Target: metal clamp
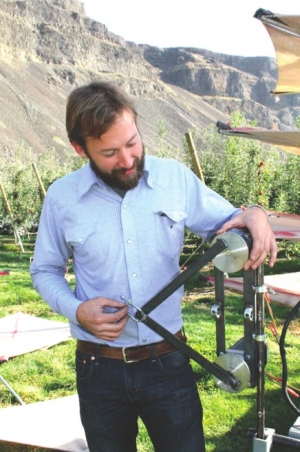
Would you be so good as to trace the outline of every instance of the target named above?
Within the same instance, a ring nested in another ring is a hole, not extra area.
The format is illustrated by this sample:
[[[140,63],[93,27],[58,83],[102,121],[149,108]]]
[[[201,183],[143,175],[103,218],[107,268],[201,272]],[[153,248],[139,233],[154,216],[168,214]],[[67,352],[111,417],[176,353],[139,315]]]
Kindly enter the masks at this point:
[[[131,306],[141,313],[141,315],[140,319],[137,318],[128,313],[127,314],[129,318],[130,318],[137,323],[144,320],[146,318],[146,314],[142,311],[142,309],[134,304],[131,300],[126,298],[125,296],[121,296],[121,298],[127,306]],[[126,362],[127,362],[125,358],[127,357],[125,356],[124,358],[124,354],[123,351],[122,351],[125,363]]]
[[[211,314],[217,318],[218,320],[221,316],[221,307],[220,303],[218,303],[214,304],[211,308]]]
[[[268,290],[266,286],[264,285],[260,286],[252,286],[253,291],[256,293],[263,293],[268,292]]]
[[[255,341],[260,342],[266,342],[266,334],[259,335],[255,334],[253,334],[252,337]]]
[[[254,311],[252,306],[249,306],[245,308],[244,313],[244,318],[252,322],[254,319]]]

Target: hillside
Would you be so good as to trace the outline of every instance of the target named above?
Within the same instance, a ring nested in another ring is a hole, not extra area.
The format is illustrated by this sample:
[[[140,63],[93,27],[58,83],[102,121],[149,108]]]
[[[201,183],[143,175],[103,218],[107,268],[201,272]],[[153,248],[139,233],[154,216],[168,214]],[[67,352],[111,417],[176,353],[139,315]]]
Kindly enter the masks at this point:
[[[217,120],[228,121],[228,114],[236,110],[242,110],[249,119],[256,119],[259,125],[267,127],[277,127],[283,130],[293,127],[294,119],[300,113],[300,109],[297,105],[298,96],[292,96],[277,103],[269,93],[275,85],[276,73],[276,62],[268,58],[246,58],[217,54],[202,49],[182,48],[160,49],[149,46],[142,46],[127,42],[123,38],[110,33],[106,26],[85,16],[83,4],[76,0],[2,0],[0,4],[0,25],[1,33],[0,56],[0,155],[10,155],[15,148],[28,146],[38,153],[42,153],[54,147],[58,150],[71,149],[65,132],[64,121],[66,97],[77,86],[99,78],[113,80],[134,97],[140,115],[139,124],[146,147],[153,153],[158,144],[158,123],[163,120],[167,131],[166,142],[175,147],[179,147],[183,136],[188,128],[199,131]]]

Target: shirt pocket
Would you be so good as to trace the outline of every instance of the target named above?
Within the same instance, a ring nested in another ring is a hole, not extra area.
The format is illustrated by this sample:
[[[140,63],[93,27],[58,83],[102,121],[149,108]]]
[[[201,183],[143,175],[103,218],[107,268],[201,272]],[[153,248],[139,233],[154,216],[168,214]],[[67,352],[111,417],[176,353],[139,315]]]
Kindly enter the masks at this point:
[[[172,259],[178,258],[181,251],[183,241],[184,237],[184,220],[187,216],[186,212],[180,211],[161,210],[153,213],[155,213],[156,226],[157,244],[157,250],[162,253],[166,255]]]
[[[89,226],[77,226],[70,228],[67,229],[65,234],[67,243],[75,250],[81,253],[83,249],[86,248],[88,241],[95,233],[95,225],[91,225]]]

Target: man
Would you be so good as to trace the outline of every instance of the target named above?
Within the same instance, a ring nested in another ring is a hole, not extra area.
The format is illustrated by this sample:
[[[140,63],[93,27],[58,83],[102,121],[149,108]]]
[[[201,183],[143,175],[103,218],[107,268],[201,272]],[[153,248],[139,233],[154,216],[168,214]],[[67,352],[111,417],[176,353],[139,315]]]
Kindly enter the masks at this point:
[[[257,268],[270,252],[269,265],[273,267],[278,249],[264,209],[252,207],[242,212],[208,188],[185,166],[172,160],[145,156],[142,142],[137,125],[137,113],[130,99],[112,83],[96,82],[76,89],[69,96],[66,115],[66,126],[71,144],[81,157],[88,159],[88,164],[81,169],[58,180],[48,190],[41,216],[31,272],[34,286],[51,308],[69,319],[72,335],[77,339],[76,368],[81,417],[90,452],[136,452],[137,418],[141,418],[146,426],[156,452],[201,452],[205,450],[202,425],[202,410],[194,377],[187,357],[167,343],[157,334],[141,322],[134,321],[135,310],[124,303],[126,299],[141,307],[175,277],[179,274],[179,257],[183,241],[184,227],[205,238],[214,233],[218,234],[233,228],[248,227],[255,243],[244,269]],[[180,303],[184,291],[181,287],[151,313],[151,317],[184,341]],[[77,285],[74,293],[64,279],[66,263],[72,254]]]

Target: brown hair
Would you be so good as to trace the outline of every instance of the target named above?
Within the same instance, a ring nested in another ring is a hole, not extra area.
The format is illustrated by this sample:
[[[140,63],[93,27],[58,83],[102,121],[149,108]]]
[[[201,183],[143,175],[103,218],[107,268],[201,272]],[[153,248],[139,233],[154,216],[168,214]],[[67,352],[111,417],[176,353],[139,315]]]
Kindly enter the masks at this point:
[[[136,123],[137,113],[133,103],[123,90],[112,83],[99,81],[82,86],[72,91],[68,98],[66,110],[66,128],[70,142],[76,142],[85,149],[85,138],[88,136],[98,139],[110,128],[117,118],[122,112],[127,111],[132,115]]]

